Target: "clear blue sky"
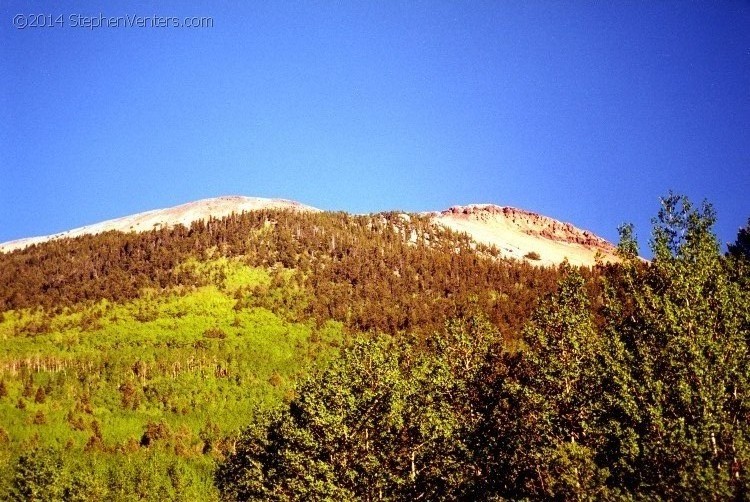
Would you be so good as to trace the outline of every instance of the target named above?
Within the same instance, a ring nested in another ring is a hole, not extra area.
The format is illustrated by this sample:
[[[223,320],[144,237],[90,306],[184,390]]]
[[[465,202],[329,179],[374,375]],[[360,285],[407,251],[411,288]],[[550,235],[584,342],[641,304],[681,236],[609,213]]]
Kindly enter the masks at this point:
[[[225,194],[291,198],[325,209],[365,212],[391,209],[430,210],[471,202],[490,202],[535,210],[616,239],[616,226],[625,221],[635,222],[643,248],[661,195],[671,188],[698,200],[708,198],[718,209],[720,238],[731,241],[750,215],[750,10],[749,2],[554,2],[550,1],[486,2],[216,2],[39,2],[3,0],[0,15],[0,241],[55,232],[127,214]],[[204,16],[213,18],[213,28],[73,27],[71,16]],[[16,29],[12,23],[16,14],[63,15],[64,27]]]

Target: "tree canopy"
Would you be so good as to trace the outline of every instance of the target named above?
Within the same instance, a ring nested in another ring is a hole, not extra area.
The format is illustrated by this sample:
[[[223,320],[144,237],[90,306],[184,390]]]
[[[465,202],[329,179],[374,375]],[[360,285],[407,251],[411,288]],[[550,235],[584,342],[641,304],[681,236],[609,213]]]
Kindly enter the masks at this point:
[[[303,383],[288,407],[245,430],[235,451],[217,471],[217,483],[225,500],[402,500],[406,499],[447,500],[650,498],[663,499],[745,499],[748,495],[750,451],[749,294],[737,279],[736,264],[722,256],[712,228],[715,216],[711,205],[694,206],[686,197],[668,194],[654,223],[651,245],[654,259],[648,264],[636,256],[637,245],[632,227],[625,226],[620,249],[623,263],[610,267],[601,278],[604,301],[593,303],[585,280],[576,269],[566,269],[556,291],[538,306],[524,330],[520,346],[509,346],[482,316],[449,322],[419,346],[403,339],[377,338],[351,346],[333,366]]]

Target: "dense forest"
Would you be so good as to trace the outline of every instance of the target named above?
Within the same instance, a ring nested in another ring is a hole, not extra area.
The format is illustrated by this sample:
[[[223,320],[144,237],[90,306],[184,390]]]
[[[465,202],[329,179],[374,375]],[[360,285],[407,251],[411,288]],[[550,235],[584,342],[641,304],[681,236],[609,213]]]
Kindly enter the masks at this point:
[[[395,213],[360,216],[263,210],[143,233],[108,233],[51,241],[0,256],[0,490],[11,500],[275,500],[744,499],[750,498],[750,365],[750,221],[724,255],[712,231],[715,215],[708,204],[695,208],[687,199],[669,194],[654,222],[651,263],[640,260],[632,226],[621,227],[620,263],[586,268],[547,268],[500,258],[498,251],[431,224],[425,217]]]

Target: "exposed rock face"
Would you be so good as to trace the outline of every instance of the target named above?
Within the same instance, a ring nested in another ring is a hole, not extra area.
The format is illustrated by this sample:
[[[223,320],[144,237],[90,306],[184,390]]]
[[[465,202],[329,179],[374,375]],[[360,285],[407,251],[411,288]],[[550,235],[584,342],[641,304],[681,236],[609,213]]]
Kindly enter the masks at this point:
[[[594,265],[598,253],[604,261],[616,261],[615,246],[611,243],[589,231],[580,229],[572,225],[529,211],[512,207],[487,204],[474,204],[465,206],[455,206],[439,213],[432,213],[433,221],[459,232],[464,232],[478,242],[497,246],[506,257],[521,258],[534,253],[539,254],[539,260],[532,260],[545,264],[557,264],[566,259],[572,264],[581,265]]]
[[[49,240],[70,237],[70,238],[86,234],[96,234],[112,230],[127,232],[142,232],[165,226],[173,226],[179,224],[188,226],[194,221],[207,219],[211,217],[220,218],[235,213],[239,214],[243,212],[264,209],[288,209],[300,211],[320,211],[317,209],[292,200],[236,196],[224,196],[215,198],[204,199],[169,208],[153,210],[82,227],[54,235],[28,238],[7,242],[0,245],[0,252],[7,252],[27,247],[32,244],[44,242]]]

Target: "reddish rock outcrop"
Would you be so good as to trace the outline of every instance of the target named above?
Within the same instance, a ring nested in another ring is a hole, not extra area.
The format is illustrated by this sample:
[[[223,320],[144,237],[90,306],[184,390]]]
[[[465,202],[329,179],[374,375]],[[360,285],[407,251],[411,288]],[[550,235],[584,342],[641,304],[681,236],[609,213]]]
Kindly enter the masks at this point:
[[[616,246],[591,232],[534,212],[509,206],[499,206],[491,204],[472,204],[463,206],[454,206],[439,213],[433,213],[433,221],[458,231],[465,232],[479,242],[497,246],[506,256],[520,258],[532,253],[540,255],[541,261],[547,264],[559,263],[565,259],[575,264],[593,265],[598,256],[609,262],[616,260]]]

